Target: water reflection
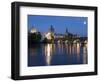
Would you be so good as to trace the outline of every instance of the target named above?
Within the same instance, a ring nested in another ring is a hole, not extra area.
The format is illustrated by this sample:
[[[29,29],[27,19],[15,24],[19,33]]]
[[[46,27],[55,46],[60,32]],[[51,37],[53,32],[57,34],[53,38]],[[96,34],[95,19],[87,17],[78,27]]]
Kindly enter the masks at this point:
[[[34,46],[28,49],[28,66],[41,66],[56,65],[66,65],[81,64],[87,64],[87,46],[85,45],[81,46],[80,43],[76,43],[78,44],[41,44],[37,47],[34,47]]]
[[[77,48],[76,52],[78,56],[80,53],[80,44],[78,42],[77,45],[76,50]]]
[[[87,63],[87,48],[86,44],[83,48],[83,62],[84,64]]]
[[[45,55],[46,59],[45,57],[46,61],[46,64],[49,65],[50,65],[51,58],[53,53],[53,44],[49,44],[45,45]]]

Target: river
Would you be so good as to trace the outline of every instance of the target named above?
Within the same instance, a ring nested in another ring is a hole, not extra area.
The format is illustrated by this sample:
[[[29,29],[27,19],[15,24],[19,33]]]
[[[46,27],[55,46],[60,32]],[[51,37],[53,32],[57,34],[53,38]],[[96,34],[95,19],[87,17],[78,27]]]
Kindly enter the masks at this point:
[[[85,64],[89,63],[87,61],[88,57],[87,59],[87,46],[85,45],[83,46],[78,43],[76,44],[71,45],[65,44],[35,44],[32,46],[28,48],[28,67],[35,66],[47,66],[62,65],[74,65],[81,64]]]

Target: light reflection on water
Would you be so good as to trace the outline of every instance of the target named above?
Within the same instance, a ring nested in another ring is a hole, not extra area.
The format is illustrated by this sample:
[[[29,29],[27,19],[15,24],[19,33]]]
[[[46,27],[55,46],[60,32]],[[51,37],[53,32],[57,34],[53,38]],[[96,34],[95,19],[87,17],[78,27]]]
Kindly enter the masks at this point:
[[[52,52],[53,46],[53,44],[47,44],[45,47],[45,55],[46,59],[45,57],[46,61],[46,64],[49,65],[50,65],[50,63],[53,51]]]
[[[81,64],[87,64],[87,47],[86,45],[82,46],[78,43],[76,44],[71,45],[65,44],[37,44],[39,45],[34,44],[34,46],[28,49],[28,66],[41,66],[56,65],[66,65]]]

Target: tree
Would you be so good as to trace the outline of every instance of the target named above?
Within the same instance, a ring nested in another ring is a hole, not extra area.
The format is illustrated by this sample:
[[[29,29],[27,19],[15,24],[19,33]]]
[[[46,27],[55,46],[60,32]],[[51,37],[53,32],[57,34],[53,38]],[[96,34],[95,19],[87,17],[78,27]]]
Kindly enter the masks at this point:
[[[46,37],[45,37],[43,41],[45,43],[49,42],[48,41]]]
[[[39,43],[41,41],[41,37],[42,37],[40,32],[35,32],[37,33],[30,33],[28,37],[29,43]]]

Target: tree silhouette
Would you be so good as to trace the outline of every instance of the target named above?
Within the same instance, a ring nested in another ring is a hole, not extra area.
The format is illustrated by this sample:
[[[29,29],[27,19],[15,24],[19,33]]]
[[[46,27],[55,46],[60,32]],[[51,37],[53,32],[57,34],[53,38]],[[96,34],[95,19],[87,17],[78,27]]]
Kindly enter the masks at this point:
[[[42,40],[41,39],[42,36],[40,32],[35,32],[37,33],[31,33],[33,34],[30,33],[28,37],[29,43],[38,43]]]

